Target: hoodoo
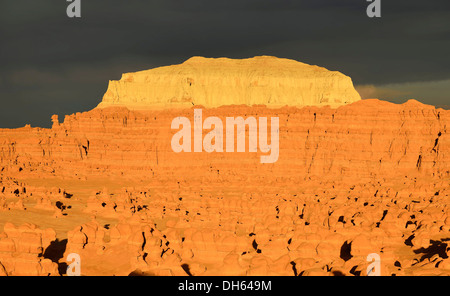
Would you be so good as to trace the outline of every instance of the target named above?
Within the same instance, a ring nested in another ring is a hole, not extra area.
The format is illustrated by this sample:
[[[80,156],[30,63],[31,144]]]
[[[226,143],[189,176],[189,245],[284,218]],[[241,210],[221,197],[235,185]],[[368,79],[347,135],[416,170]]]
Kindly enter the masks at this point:
[[[306,64],[292,60],[266,56],[260,56],[247,59],[212,58],[194,57],[179,65],[167,66],[139,72],[123,74],[122,78],[118,81],[110,81],[107,91],[98,107],[123,106],[131,110],[138,110],[189,107],[201,105],[208,108],[226,105],[265,105],[270,108],[276,108],[286,106],[302,107],[307,106],[329,106],[334,108],[361,100],[360,96],[354,88],[351,78],[337,71],[330,71],[324,68]]]

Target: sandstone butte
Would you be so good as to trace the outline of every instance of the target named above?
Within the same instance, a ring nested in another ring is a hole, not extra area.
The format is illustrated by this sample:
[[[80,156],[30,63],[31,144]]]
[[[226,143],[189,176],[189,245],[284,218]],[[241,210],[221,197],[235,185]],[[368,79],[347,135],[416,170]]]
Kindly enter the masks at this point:
[[[92,111],[67,115],[62,123],[53,115],[53,128],[34,128],[0,129],[0,241],[0,275],[66,275],[67,257],[71,252],[81,255],[81,275],[367,275],[368,254],[376,253],[381,257],[381,275],[449,275],[450,205],[450,139],[449,134],[450,112],[411,100],[403,104],[395,104],[375,99],[360,100],[349,78],[342,74],[288,60],[268,57],[241,60],[193,58],[180,65],[127,74],[119,81],[111,82],[101,104]],[[171,120],[178,116],[193,117],[193,108],[202,108],[205,116],[256,116],[279,117],[279,160],[271,164],[260,164],[259,153],[173,153],[170,143],[172,135]]]
[[[203,106],[207,108],[213,108],[225,105],[264,105],[270,108],[289,106],[303,107],[308,106],[326,106],[336,107],[360,100],[360,96],[354,88],[350,77],[335,71],[329,71],[321,67],[308,65],[293,60],[264,56],[240,60],[224,58],[217,59],[198,57],[193,57],[179,65],[163,67],[140,72],[123,74],[122,78],[118,81],[110,81],[107,91],[98,107],[124,106],[131,110],[140,110],[160,108],[188,108],[194,106]]]

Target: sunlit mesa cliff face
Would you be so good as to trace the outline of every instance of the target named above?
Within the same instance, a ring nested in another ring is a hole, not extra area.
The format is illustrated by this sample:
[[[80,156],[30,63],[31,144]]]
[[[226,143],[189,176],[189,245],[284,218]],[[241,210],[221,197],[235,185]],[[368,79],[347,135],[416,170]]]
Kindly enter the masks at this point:
[[[214,59],[210,58],[194,57],[179,65],[169,66],[133,73],[124,74],[119,81],[110,81],[108,88],[99,107],[118,106],[124,106],[134,110],[154,108],[175,108],[188,107],[200,105],[208,108],[226,105],[265,105],[270,108],[286,106],[330,106],[334,108],[360,100],[359,94],[355,91],[351,79],[341,73],[287,59],[265,56],[247,59],[237,60],[225,58]]]
[[[73,175],[95,174],[100,175],[137,176],[144,179],[165,173],[183,178],[197,178],[191,171],[196,168],[199,174],[215,178],[245,176],[259,177],[266,179],[289,176],[301,179],[315,178],[335,180],[342,177],[353,178],[355,182],[369,178],[404,178],[404,175],[421,173],[432,176],[447,176],[450,168],[448,127],[449,123],[449,111],[411,101],[401,105],[375,100],[365,100],[335,109],[327,107],[285,107],[273,110],[266,107],[232,106],[204,109],[203,117],[216,116],[224,121],[229,116],[279,117],[279,158],[275,164],[265,165],[259,163],[260,153],[206,153],[174,153],[171,147],[171,138],[177,130],[171,130],[171,122],[175,117],[182,116],[193,119],[194,108],[145,111],[135,111],[124,108],[105,108],[66,116],[64,123],[55,123],[51,129],[27,128],[0,131],[0,158],[5,170],[50,171],[54,174]]]
[[[381,255],[382,275],[450,274],[450,261],[447,245],[450,228],[450,112],[413,101],[398,105],[378,100],[360,100],[348,76],[292,61],[267,57],[242,60],[192,58],[183,64],[124,75],[120,81],[112,82],[101,104],[92,111],[67,115],[62,123],[54,115],[52,129],[34,128],[0,129],[0,275],[54,275],[65,271],[64,261],[68,254],[77,253],[82,257],[82,275],[126,275],[130,273],[160,275],[315,275],[341,274],[365,275],[367,254],[374,253]],[[279,158],[275,163],[265,164],[260,163],[261,152],[223,153],[173,153],[171,140],[176,131],[171,128],[172,119],[182,116],[192,120],[196,108],[202,108],[203,117],[216,116],[224,122],[227,116],[279,117]]]

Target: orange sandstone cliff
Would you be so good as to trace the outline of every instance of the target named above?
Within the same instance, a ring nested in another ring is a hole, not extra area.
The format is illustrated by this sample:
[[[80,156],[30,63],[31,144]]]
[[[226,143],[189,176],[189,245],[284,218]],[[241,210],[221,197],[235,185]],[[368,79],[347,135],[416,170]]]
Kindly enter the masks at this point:
[[[61,122],[54,116],[52,129],[26,127],[0,130],[0,231],[0,275],[65,274],[66,255],[77,252],[81,258],[81,274],[88,275],[366,275],[367,255],[375,252],[381,256],[381,274],[388,275],[450,274],[447,242],[450,237],[449,197],[450,165],[450,112],[412,100],[400,105],[377,100],[360,100],[348,76],[298,62],[270,57],[242,60],[193,58],[183,64],[123,75],[121,81],[111,82],[100,106],[88,112],[69,115]],[[229,116],[279,117],[279,159],[273,164],[260,164],[260,153],[174,153],[171,147],[172,119],[182,116],[193,119],[194,108],[202,108],[204,117],[215,116],[225,120]]]

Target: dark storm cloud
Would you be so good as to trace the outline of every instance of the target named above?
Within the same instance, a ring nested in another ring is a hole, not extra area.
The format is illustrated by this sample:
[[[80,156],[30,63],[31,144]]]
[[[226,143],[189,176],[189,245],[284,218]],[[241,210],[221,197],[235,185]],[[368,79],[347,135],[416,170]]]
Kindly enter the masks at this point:
[[[147,69],[158,66],[179,63],[194,55],[213,57],[223,56],[241,58],[264,54],[289,58],[339,71],[351,76],[355,84],[371,85],[448,80],[450,76],[450,3],[442,0],[382,1],[382,19],[369,19],[365,13],[368,3],[364,0],[230,0],[226,1],[204,0],[163,0],[157,1],[127,0],[82,0],[82,19],[69,19],[65,13],[68,2],[61,0],[3,0],[0,12],[0,97],[2,104],[0,115],[0,127],[13,127],[27,124],[49,126],[52,113],[61,115],[88,110],[97,105],[106,89],[108,80],[119,79],[122,73]],[[428,103],[435,103],[430,96]]]

